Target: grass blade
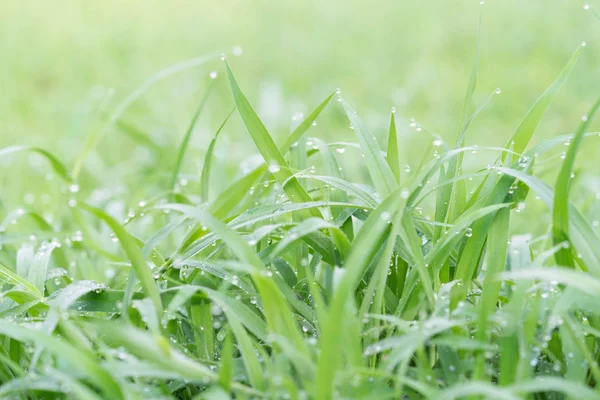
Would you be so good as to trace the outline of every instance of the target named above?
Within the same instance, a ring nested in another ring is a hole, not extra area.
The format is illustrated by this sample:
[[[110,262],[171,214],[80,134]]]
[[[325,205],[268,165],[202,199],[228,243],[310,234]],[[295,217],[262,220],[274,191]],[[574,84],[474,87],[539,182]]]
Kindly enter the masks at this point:
[[[583,140],[583,136],[592,118],[600,105],[600,97],[583,118],[571,142],[557,179],[555,193],[553,208],[553,212],[552,235],[554,244],[565,243],[573,245],[569,238],[569,204],[568,200],[576,154]],[[571,254],[572,250],[567,248],[563,248],[555,254],[556,260],[559,265],[566,266],[573,268],[575,263]]]

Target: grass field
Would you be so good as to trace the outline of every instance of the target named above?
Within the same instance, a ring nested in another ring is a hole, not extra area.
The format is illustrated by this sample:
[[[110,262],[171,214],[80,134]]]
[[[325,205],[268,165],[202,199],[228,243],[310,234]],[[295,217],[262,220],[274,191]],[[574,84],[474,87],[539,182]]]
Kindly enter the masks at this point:
[[[592,3],[532,1],[328,2],[269,2],[108,1],[99,3],[30,1],[0,3],[0,122],[0,399],[600,399],[600,170],[597,162],[600,144],[593,117],[600,105],[598,71],[600,21]]]

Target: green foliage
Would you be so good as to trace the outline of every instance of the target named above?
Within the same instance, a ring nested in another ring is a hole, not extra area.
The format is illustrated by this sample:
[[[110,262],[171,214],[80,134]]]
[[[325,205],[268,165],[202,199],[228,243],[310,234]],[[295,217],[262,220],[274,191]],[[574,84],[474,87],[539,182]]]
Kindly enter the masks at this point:
[[[168,161],[134,170],[138,184],[105,193],[102,188],[115,177],[92,172],[100,131],[93,131],[83,151],[68,163],[60,160],[65,157],[34,147],[11,147],[0,150],[0,158],[24,151],[40,154],[59,178],[45,184],[57,186],[52,222],[38,209],[7,212],[0,230],[0,396],[13,399],[40,398],[124,399],[281,398],[301,399],[360,398],[519,399],[600,398],[600,314],[597,306],[600,290],[600,241],[597,235],[598,195],[574,179],[577,153],[584,142],[598,141],[586,128],[600,102],[596,102],[574,134],[546,139],[528,147],[550,104],[573,69],[580,49],[528,112],[505,148],[468,144],[467,129],[493,96],[471,113],[479,66],[479,43],[459,120],[456,146],[451,149],[436,134],[420,167],[411,172],[402,156],[415,144],[402,140],[397,110],[389,120],[386,153],[363,119],[338,92],[330,94],[282,138],[266,125],[242,90],[227,60],[224,65],[237,113],[214,112],[210,106],[220,87],[212,83],[180,141],[161,147],[130,125],[136,144]],[[196,173],[190,173],[191,143],[202,111],[214,113],[217,122]],[[235,154],[221,153],[231,129],[239,129],[262,158],[240,169]],[[159,72],[117,106],[105,126],[118,126],[124,111],[154,83],[178,71],[205,62],[204,58]],[[357,142],[331,142],[315,123],[317,119],[349,119]],[[488,167],[473,166],[468,155],[480,151],[487,152]],[[567,139],[570,147],[557,166],[555,153]],[[548,173],[559,173],[555,188],[545,183]],[[528,231],[519,230],[519,220],[528,224]]]

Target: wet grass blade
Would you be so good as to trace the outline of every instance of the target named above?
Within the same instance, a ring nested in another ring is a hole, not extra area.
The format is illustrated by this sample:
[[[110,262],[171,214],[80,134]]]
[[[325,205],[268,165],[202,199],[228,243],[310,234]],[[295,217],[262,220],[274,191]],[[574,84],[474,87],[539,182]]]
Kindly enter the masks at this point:
[[[600,105],[600,99],[598,99],[584,117],[577,130],[573,139],[570,144],[557,179],[555,187],[555,194],[553,208],[553,212],[552,235],[554,244],[565,243],[570,246],[574,245],[569,238],[569,202],[568,200],[576,154],[583,140],[583,136],[595,113]],[[574,267],[575,263],[571,248],[563,248],[555,254],[558,265]]]
[[[399,162],[398,143],[396,127],[395,116],[394,112],[392,112],[390,120],[390,124],[388,137],[387,152],[386,159],[388,164],[398,183],[400,182],[400,169]]]
[[[178,177],[183,161],[186,152],[197,121],[205,107],[207,103],[214,86],[214,80],[211,80],[207,90],[191,120],[186,131],[179,148],[171,176],[169,187],[170,191],[174,189],[177,182]]]
[[[130,261],[133,269],[137,278],[140,282],[144,293],[150,298],[154,305],[158,320],[160,319],[163,308],[161,298],[153,276],[140,249],[128,232],[113,218],[100,209],[81,203],[80,207],[97,218],[103,220],[111,229],[117,238]]]
[[[210,170],[213,153],[216,141],[220,133],[227,123],[229,119],[235,110],[235,107],[227,116],[216,132],[208,147],[205,157],[201,173],[200,183],[201,191],[201,197],[204,201],[208,201],[209,197]]]
[[[365,157],[365,162],[372,180],[378,193],[383,197],[388,196],[392,191],[396,189],[398,185],[393,173],[386,161],[374,137],[363,122],[358,116],[353,108],[342,98],[342,103],[347,116],[353,127],[360,144],[360,147]]]
[[[517,153],[523,153],[540,123],[546,111],[552,102],[557,93],[569,76],[575,65],[581,51],[581,47],[579,47],[563,69],[557,78],[536,101],[532,108],[528,112],[507,144],[506,149],[513,145],[513,150]],[[503,155],[502,159],[506,158]]]

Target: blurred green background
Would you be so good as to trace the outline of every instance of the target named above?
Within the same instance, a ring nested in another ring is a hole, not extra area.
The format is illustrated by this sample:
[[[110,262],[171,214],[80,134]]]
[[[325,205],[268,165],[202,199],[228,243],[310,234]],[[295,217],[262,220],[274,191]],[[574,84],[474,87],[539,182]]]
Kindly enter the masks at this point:
[[[123,115],[123,121],[135,127],[165,151],[158,156],[134,141],[119,128],[107,129],[103,123],[121,100],[157,71],[184,60],[208,54],[231,53],[235,45],[243,48],[243,56],[228,58],[244,90],[274,136],[285,135],[296,112],[308,112],[338,86],[362,116],[383,145],[392,105],[396,108],[402,150],[408,164],[416,164],[425,148],[417,145],[419,134],[408,126],[411,117],[453,144],[462,101],[475,53],[478,19],[482,13],[481,59],[474,105],[481,103],[497,86],[502,89],[471,127],[467,144],[504,145],[531,105],[556,76],[582,41],[588,42],[573,73],[546,116],[534,141],[572,131],[600,91],[598,64],[600,23],[583,9],[583,2],[562,0],[488,0],[481,6],[478,0],[400,1],[396,0],[294,1],[185,1],[131,0],[79,1],[9,0],[0,2],[0,145],[32,144],[53,150],[64,162],[71,163],[93,131],[102,130],[102,140],[86,161],[85,182],[109,184],[116,182],[141,184],[139,171],[161,164],[166,175],[174,162],[175,150],[210,81],[210,70],[219,72],[218,82],[194,134],[184,171],[195,177],[208,142],[233,105],[219,56],[202,66],[182,72],[155,85]],[[240,165],[255,150],[236,115],[217,143],[217,162],[230,182]],[[36,179],[43,182],[46,166],[31,156],[25,164],[22,155],[1,159],[3,184],[17,189],[2,195],[5,201],[16,193],[16,203]],[[355,141],[341,108],[333,104],[309,133],[331,140]],[[599,146],[597,139],[584,149],[588,172],[597,175],[597,165],[590,163]],[[475,156],[464,161],[478,166]]]

